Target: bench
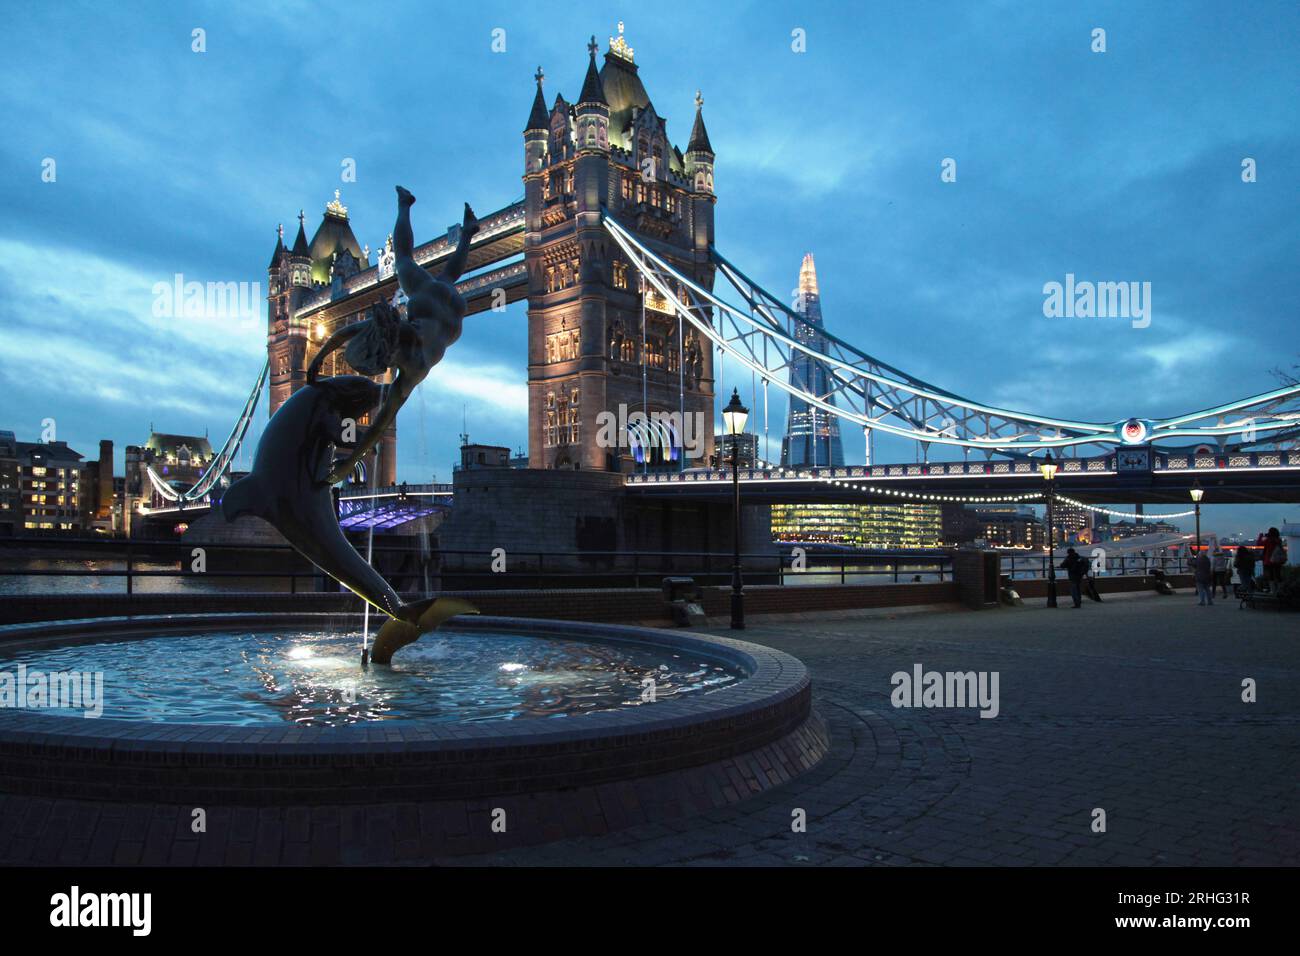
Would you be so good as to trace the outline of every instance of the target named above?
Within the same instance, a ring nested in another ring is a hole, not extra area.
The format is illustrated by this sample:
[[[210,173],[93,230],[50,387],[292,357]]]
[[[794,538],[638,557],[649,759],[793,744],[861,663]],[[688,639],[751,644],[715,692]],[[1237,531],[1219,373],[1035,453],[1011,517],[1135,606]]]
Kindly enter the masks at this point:
[[[1239,583],[1234,586],[1234,595],[1239,601],[1239,609],[1249,606],[1253,609],[1265,608],[1271,610],[1280,610],[1281,606],[1277,595],[1270,591],[1261,590],[1256,587],[1249,588]]]

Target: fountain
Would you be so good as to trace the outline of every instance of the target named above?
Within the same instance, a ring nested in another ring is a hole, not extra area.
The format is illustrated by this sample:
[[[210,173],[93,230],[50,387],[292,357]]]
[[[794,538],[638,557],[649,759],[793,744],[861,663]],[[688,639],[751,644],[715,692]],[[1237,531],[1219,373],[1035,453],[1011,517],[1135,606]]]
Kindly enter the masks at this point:
[[[195,807],[341,805],[415,805],[434,822],[429,852],[458,852],[575,835],[723,806],[780,784],[816,764],[828,748],[825,728],[812,709],[810,683],[803,665],[791,656],[752,644],[670,630],[481,616],[464,600],[436,596],[406,603],[343,535],[329,490],[366,453],[459,332],[466,305],[454,289],[477,224],[467,204],[459,248],[440,277],[432,278],[411,259],[410,194],[398,187],[397,275],[409,302],[406,320],[381,304],[370,320],[346,326],[323,344],[303,387],[279,408],[261,437],[251,473],[228,489],[220,507],[229,521],[253,513],[272,523],[301,554],[364,600],[364,616],[304,614],[180,615],[34,624],[0,628],[0,674],[44,675],[40,706],[13,706],[0,683],[0,791],[46,797]],[[515,827],[489,830],[459,822],[508,805],[522,811]],[[377,408],[371,427],[345,460],[333,460],[344,428]],[[64,695],[84,673],[98,675],[105,693],[88,715],[85,700]],[[358,374],[319,378],[323,355],[342,346]],[[386,617],[367,660],[358,668],[354,648],[366,642],[371,607]],[[393,384],[382,389],[370,377],[397,369]]]

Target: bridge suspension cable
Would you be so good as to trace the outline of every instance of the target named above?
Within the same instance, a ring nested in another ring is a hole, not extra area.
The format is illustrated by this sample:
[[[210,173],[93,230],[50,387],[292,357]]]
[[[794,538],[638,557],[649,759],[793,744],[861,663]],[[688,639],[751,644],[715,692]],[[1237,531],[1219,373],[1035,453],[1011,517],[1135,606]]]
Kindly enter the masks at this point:
[[[1240,445],[1256,444],[1300,429],[1300,385],[1290,386],[1223,405],[1162,420],[1132,418],[1119,422],[1086,422],[1024,413],[976,402],[923,381],[877,359],[829,333],[752,281],[714,249],[711,258],[744,307],[732,304],[680,272],[604,211],[602,221],[607,231],[649,287],[682,318],[726,355],[807,405],[864,427],[927,444],[942,444],[1010,456],[1083,445],[1142,445],[1172,438],[1215,439],[1222,447],[1230,436],[1241,435]],[[811,393],[789,374],[795,362],[813,360],[826,369],[827,392]],[[793,330],[813,332],[803,339]]]
[[[228,473],[246,434],[261,397],[269,372],[269,359],[264,363],[240,415],[225,442],[192,487],[182,491],[172,487],[149,465],[146,470],[154,490],[167,501],[182,503],[198,501],[206,497],[218,480]]]

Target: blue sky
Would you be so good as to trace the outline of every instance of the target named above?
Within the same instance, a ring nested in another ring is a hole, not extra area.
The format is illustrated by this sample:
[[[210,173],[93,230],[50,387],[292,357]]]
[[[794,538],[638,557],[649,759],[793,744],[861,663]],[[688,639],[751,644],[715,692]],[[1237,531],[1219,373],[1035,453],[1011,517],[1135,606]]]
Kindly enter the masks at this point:
[[[828,328],[861,348],[924,379],[992,404],[1087,420],[1161,417],[1274,387],[1269,368],[1298,361],[1300,330],[1294,286],[1300,255],[1300,9],[1293,3],[722,4],[646,7],[612,4],[277,4],[53,4],[10,6],[0,47],[7,134],[0,141],[5,216],[0,219],[0,388],[6,396],[0,426],[32,440],[51,416],[61,437],[92,458],[100,437],[139,444],[150,430],[226,435],[265,356],[261,322],[154,317],[152,287],[178,273],[194,280],[263,282],[278,222],[291,234],[301,207],[312,230],[338,187],[360,241],[376,248],[392,227],[394,182],[414,190],[417,240],[456,222],[464,199],[485,213],[522,196],[522,135],[538,63],[546,69],[548,98],[577,95],[592,32],[603,47],[621,17],[648,90],[674,141],[685,142],[698,86],[717,159],[717,242],[723,253],[776,293],[794,287],[803,251],[815,252]],[[473,440],[525,444],[525,315],[523,303],[476,318],[400,417],[400,474],[409,480],[448,479],[464,413]],[[1042,285],[1065,278],[1152,282],[1153,319],[1145,330],[1121,320],[1044,318]],[[1285,508],[1207,509],[1207,526],[1226,533],[1281,521]],[[877,459],[911,460],[912,448],[880,442]],[[356,159],[357,183],[339,182],[342,159]],[[1241,182],[1242,158],[1256,159],[1258,182]],[[940,182],[944,158],[957,160],[957,182]],[[206,30],[207,53],[191,52],[193,28]],[[1106,53],[1091,52],[1093,28],[1106,29]],[[806,53],[791,51],[793,29],[806,31]],[[42,182],[43,159],[56,160],[57,181]],[[493,29],[505,29],[506,52],[492,52]],[[860,438],[845,436],[849,455],[861,457]]]

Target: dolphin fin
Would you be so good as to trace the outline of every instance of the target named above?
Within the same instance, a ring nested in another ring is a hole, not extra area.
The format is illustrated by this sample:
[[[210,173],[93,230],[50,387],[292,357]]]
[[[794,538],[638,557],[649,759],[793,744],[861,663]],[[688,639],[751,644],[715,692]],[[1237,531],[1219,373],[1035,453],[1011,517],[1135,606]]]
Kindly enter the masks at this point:
[[[385,622],[376,636],[369,660],[377,664],[390,664],[394,653],[401,648],[418,640],[422,634],[434,629],[448,619],[459,614],[479,614],[478,610],[470,603],[459,599],[437,597],[402,605],[400,611],[401,619],[391,618]]]
[[[436,628],[447,619],[460,614],[479,614],[478,608],[468,602],[460,599],[443,597],[438,597],[403,605],[402,617],[407,620],[413,620],[423,633]],[[409,617],[406,612],[409,607],[411,613]]]
[[[268,516],[268,510],[262,502],[262,492],[261,485],[255,475],[248,475],[230,485],[222,497],[221,510],[227,522],[232,522],[243,515],[253,515],[264,518]]]

